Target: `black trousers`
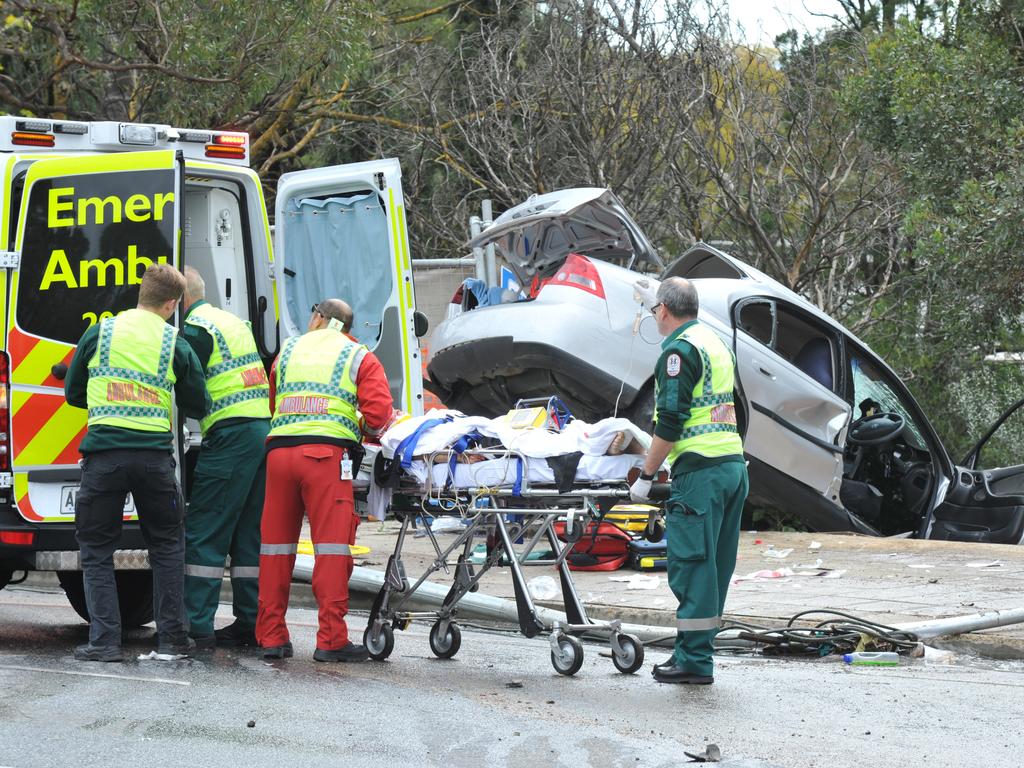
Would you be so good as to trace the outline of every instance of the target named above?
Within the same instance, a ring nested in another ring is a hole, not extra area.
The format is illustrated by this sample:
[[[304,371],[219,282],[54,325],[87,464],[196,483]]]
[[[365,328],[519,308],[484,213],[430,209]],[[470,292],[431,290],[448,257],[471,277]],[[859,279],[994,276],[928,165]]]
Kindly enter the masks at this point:
[[[80,549],[86,601],[90,616],[90,643],[95,646],[121,646],[121,623],[112,556],[120,539],[126,493],[133,495],[154,578],[154,613],[161,645],[187,642],[184,621],[183,583],[184,577],[184,511],[176,479],[174,458],[169,452],[156,450],[111,450],[89,454],[82,462],[82,483],[76,499],[76,534]]]

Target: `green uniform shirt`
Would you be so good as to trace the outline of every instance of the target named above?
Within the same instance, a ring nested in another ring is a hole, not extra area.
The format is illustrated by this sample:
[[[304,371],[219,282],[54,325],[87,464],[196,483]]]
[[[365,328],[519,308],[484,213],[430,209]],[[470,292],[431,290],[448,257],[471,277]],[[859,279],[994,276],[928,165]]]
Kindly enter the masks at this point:
[[[673,443],[679,440],[684,425],[689,417],[693,392],[703,373],[703,365],[699,352],[690,342],[677,338],[681,332],[698,321],[691,320],[680,326],[667,335],[662,344],[662,352],[656,367],[657,389],[657,420],[654,432],[656,436]],[[673,474],[692,471],[731,461],[744,461],[743,456],[738,454],[711,458],[687,451],[678,457],[673,467]]]
[[[208,330],[186,323],[179,333],[179,338],[183,338],[191,346],[201,366],[204,376],[207,370],[210,359],[214,349],[214,341]],[[215,429],[254,420],[249,417],[232,417],[219,420],[211,427]],[[186,319],[197,307],[209,303],[204,300],[200,300],[189,306],[186,312]]]
[[[174,348],[173,368],[176,379],[174,387],[177,405],[186,416],[200,419],[212,405],[207,392],[203,370],[191,347],[179,335]],[[100,425],[89,429],[80,446],[81,454],[120,449],[163,450],[170,452],[174,447],[171,432],[152,432]],[[86,330],[79,342],[64,381],[65,396],[68,403],[74,407],[87,408],[88,362],[96,352],[98,341],[99,323]]]

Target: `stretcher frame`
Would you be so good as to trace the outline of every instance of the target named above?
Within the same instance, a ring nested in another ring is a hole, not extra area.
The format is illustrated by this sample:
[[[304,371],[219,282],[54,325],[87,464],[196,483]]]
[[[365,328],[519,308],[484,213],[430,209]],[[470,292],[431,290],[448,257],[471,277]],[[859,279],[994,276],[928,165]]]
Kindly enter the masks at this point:
[[[564,493],[549,487],[531,487],[528,471],[524,472],[520,491],[509,488],[436,489],[431,471],[438,457],[451,458],[452,450],[443,449],[428,456],[426,481],[419,487],[400,486],[395,493],[420,499],[419,507],[391,508],[402,521],[393,553],[389,557],[383,585],[372,606],[363,641],[373,659],[386,660],[394,648],[394,629],[404,630],[413,620],[434,619],[429,636],[430,648],[438,658],[453,658],[461,646],[461,633],[457,621],[459,600],[477,589],[482,576],[493,567],[508,564],[511,573],[520,632],[529,639],[545,632],[549,633],[551,663],[558,673],[572,676],[582,667],[584,652],[578,634],[607,634],[614,666],[622,673],[633,673],[643,665],[644,647],[638,638],[621,630],[621,621],[596,622],[589,617],[577,591],[566,558],[591,521],[596,525],[613,505],[629,496],[626,480],[582,485]],[[428,512],[432,517],[457,516],[466,521],[465,529],[443,548],[429,525],[423,525],[436,557],[414,583],[409,582],[402,556],[403,545],[416,516],[427,511],[427,500],[448,500],[450,507]],[[555,567],[558,572],[566,620],[546,623],[540,618],[523,570],[527,566]],[[453,582],[439,609],[413,611],[409,605],[421,585],[441,570],[450,575],[454,569]],[[514,450],[486,448],[464,451],[472,456],[516,459],[528,466],[530,458]],[[469,562],[478,534],[487,534],[487,554],[482,565]],[[554,556],[530,560],[529,555],[544,539]],[[564,518],[566,542],[555,535],[554,524]],[[517,550],[516,540],[524,540]]]

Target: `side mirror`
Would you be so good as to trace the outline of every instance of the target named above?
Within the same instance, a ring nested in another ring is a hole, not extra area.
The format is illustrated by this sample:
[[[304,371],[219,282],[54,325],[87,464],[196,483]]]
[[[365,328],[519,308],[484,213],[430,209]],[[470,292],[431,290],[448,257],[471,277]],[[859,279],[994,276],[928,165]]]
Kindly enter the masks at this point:
[[[425,336],[428,330],[429,324],[427,317],[421,311],[414,311],[413,315],[415,336],[418,338]]]

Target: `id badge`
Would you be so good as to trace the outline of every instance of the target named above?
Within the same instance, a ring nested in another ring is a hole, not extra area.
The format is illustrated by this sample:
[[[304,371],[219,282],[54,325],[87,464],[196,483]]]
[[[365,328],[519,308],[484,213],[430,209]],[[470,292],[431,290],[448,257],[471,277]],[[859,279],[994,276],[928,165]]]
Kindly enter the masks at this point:
[[[340,479],[344,481],[349,481],[353,480],[353,464],[352,460],[346,457],[340,461]]]

